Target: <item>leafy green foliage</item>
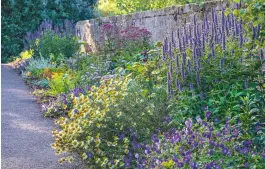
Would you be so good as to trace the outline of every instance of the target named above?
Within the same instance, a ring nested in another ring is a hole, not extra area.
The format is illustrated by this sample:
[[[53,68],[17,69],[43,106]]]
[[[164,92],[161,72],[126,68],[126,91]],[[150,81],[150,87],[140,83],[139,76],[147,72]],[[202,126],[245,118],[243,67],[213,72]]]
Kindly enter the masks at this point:
[[[23,39],[27,32],[35,30],[43,20],[47,19],[51,19],[55,23],[61,25],[66,18],[75,22],[93,17],[93,5],[97,2],[94,0],[69,0],[65,1],[61,0],[57,1],[49,0],[45,1],[39,0],[26,0],[28,1],[20,0],[6,0],[1,2],[2,8],[2,15],[1,19],[2,27],[2,35],[1,33],[2,42],[1,51],[2,57],[1,61],[4,62],[11,61],[12,57],[18,55],[22,51],[23,47]]]
[[[73,56],[76,52],[78,52],[80,45],[79,47],[78,39],[75,37],[70,35],[68,36],[64,36],[60,37],[60,36],[52,32],[46,32],[41,38],[36,41],[35,57],[40,57],[49,58],[54,61],[59,61],[63,59],[64,57],[69,58]]]
[[[162,8],[174,5],[179,5],[189,3],[197,3],[204,2],[204,0],[163,0],[165,1],[157,0],[133,0],[135,1],[127,0],[99,0],[97,8],[99,13],[99,15],[103,16],[116,15],[120,15],[132,13],[137,12]]]

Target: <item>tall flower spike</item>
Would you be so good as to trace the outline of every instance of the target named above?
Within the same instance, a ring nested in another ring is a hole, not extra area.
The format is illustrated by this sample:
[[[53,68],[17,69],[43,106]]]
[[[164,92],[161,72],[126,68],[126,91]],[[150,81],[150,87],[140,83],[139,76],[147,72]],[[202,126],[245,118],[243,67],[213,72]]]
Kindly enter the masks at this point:
[[[176,58],[176,72],[178,75],[180,67],[179,60],[179,55],[177,53]]]
[[[170,96],[171,90],[171,85],[170,72],[168,72],[167,75],[167,83],[168,93]]]
[[[174,32],[172,30],[171,37],[171,42],[173,46],[174,48],[175,46],[175,41],[174,36]]]
[[[200,86],[201,88],[200,84],[201,86],[200,74],[198,70],[196,73],[196,81],[198,89],[200,90]]]
[[[170,60],[174,59],[173,58],[172,53],[172,46],[170,41],[169,46],[169,52]]]

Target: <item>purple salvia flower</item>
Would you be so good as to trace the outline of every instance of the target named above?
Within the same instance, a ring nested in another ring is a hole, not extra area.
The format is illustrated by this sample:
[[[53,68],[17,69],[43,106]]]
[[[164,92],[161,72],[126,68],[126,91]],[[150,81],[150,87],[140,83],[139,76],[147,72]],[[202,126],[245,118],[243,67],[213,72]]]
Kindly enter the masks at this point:
[[[177,53],[176,58],[176,67],[177,71],[176,71],[178,74],[178,69],[180,68],[179,61],[179,55]]]
[[[211,113],[208,109],[206,112],[206,116],[207,120],[209,120],[211,115]]]
[[[172,46],[170,41],[169,46],[169,53],[170,59],[171,61],[173,57],[172,52]]]
[[[175,81],[176,85],[176,87],[180,93],[181,90],[181,86],[177,77]]]
[[[184,52],[186,48],[186,44],[185,37],[182,38],[183,42],[183,50]]]
[[[173,65],[171,59],[170,61],[170,76],[171,80],[173,76]]]
[[[254,40],[256,36],[256,30],[254,26],[252,26],[252,39]]]
[[[202,50],[204,54],[205,51],[205,34],[203,32],[202,37]]]
[[[168,72],[167,75],[167,81],[168,93],[170,96],[171,92],[171,79],[170,72]]]
[[[175,46],[174,33],[172,30],[171,37],[171,41],[173,42],[171,42],[174,48]]]
[[[183,50],[181,42],[182,44],[181,39],[181,37],[178,42],[179,42],[179,48],[181,53]]]
[[[192,127],[193,126],[192,119],[187,119],[189,120],[185,121],[185,124],[186,128],[190,130]]]
[[[196,81],[198,89],[200,89],[200,82],[201,84],[200,78],[200,74],[198,70],[196,73]]]
[[[257,33],[256,37],[259,38],[261,25],[259,24],[258,23],[257,29]]]
[[[180,39],[180,32],[179,27],[177,31],[177,37],[179,41]]]

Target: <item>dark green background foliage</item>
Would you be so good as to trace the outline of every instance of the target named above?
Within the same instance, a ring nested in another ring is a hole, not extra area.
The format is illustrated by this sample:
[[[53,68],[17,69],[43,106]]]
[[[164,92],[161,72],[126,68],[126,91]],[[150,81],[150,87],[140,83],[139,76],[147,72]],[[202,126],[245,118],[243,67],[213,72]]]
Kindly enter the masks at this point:
[[[2,48],[1,56],[1,62],[6,62],[12,59],[12,56],[16,56],[22,51],[23,45],[23,39],[26,33],[27,32],[35,30],[43,20],[48,19],[53,21],[53,23],[59,24],[66,19],[71,20],[75,22],[79,20],[89,19],[89,18],[93,17],[93,7],[97,0],[3,0],[1,6],[2,4],[1,22],[2,20],[2,32],[1,36],[2,40],[1,50]]]

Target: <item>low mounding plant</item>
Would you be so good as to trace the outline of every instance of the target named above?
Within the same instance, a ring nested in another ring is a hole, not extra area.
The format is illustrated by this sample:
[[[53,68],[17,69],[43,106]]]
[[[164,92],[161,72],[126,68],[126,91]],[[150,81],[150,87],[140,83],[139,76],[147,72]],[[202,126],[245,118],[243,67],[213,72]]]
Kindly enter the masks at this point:
[[[54,63],[52,63],[51,59],[47,58],[40,57],[42,58],[33,58],[29,60],[29,64],[26,67],[26,71],[31,72],[35,70],[36,69],[55,68],[56,66],[56,64]]]
[[[174,128],[162,134],[156,133],[152,135],[152,143],[148,145],[143,145],[143,147],[145,154],[141,155],[132,153],[133,159],[137,160],[138,168],[164,168],[168,169],[179,168],[190,168],[195,169],[204,168],[208,169],[213,168],[219,169],[224,168],[265,168],[265,151],[264,146],[261,151],[256,148],[251,139],[249,140],[243,137],[244,133],[240,132],[239,128],[235,126],[231,126],[228,118],[226,118],[226,124],[223,128],[217,129],[214,127],[213,123],[207,120],[203,121],[199,116],[196,119],[198,123],[193,123],[192,119],[188,119],[185,123],[185,127],[180,130]],[[209,119],[210,115],[206,111],[206,115]]]
[[[89,166],[92,168],[121,168],[124,166],[123,157],[128,153],[130,149],[134,149],[136,145],[132,143],[131,137],[135,139],[143,141],[148,138],[155,129],[157,125],[162,125],[164,114],[164,101],[166,97],[166,91],[161,87],[146,88],[150,84],[143,85],[143,83],[138,84],[135,80],[131,79],[132,74],[124,77],[117,77],[101,81],[100,87],[92,86],[90,91],[85,95],[82,94],[78,97],[73,97],[73,107],[69,112],[67,117],[61,117],[57,123],[63,128],[60,130],[55,130],[53,134],[57,141],[52,146],[57,152],[57,154],[61,154],[65,152],[78,152]],[[72,161],[72,157],[61,158],[63,159],[60,161]]]

